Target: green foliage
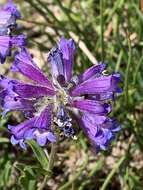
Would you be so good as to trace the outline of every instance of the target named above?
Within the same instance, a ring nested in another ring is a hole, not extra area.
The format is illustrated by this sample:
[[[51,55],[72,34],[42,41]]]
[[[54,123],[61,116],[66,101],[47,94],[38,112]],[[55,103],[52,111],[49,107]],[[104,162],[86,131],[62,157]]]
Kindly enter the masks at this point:
[[[22,184],[20,185],[24,188],[22,189],[29,190],[35,190],[36,188],[36,176],[34,172],[32,167],[28,166],[26,166],[22,169],[20,169],[21,173],[19,180],[19,184]]]
[[[28,190],[35,190],[44,184],[46,189],[54,189],[95,190],[101,189],[120,190],[143,190],[143,122],[143,12],[141,12],[139,0],[113,0],[109,1],[101,0],[62,0],[26,0],[21,2],[16,1],[20,6],[24,18],[21,22],[23,32],[27,33],[29,37],[29,48],[33,49],[33,53],[37,56],[37,50],[41,53],[40,57],[44,71],[49,72],[44,55],[56,43],[61,35],[74,38],[78,47],[75,61],[74,70],[75,74],[79,73],[93,64],[93,57],[99,61],[103,60],[108,66],[108,72],[116,71],[121,73],[122,79],[121,85],[124,90],[122,94],[118,97],[114,107],[114,116],[121,122],[122,129],[116,140],[108,151],[98,155],[94,154],[89,143],[81,131],[76,142],[72,141],[63,141],[59,143],[58,152],[53,170],[53,174],[49,169],[49,161],[47,155],[41,147],[39,147],[35,141],[28,141],[29,148],[26,152],[22,151],[18,146],[14,147],[9,143],[9,135],[6,127],[7,123],[17,123],[19,116],[9,114],[6,119],[1,118],[0,125],[0,190],[17,190],[21,189]],[[51,146],[47,145],[49,153]],[[7,73],[7,67],[4,72]],[[46,185],[45,180],[48,181]]]
[[[34,154],[44,170],[48,171],[48,164],[49,162],[45,153],[43,149],[33,140],[27,142],[28,144],[32,149],[34,153]]]

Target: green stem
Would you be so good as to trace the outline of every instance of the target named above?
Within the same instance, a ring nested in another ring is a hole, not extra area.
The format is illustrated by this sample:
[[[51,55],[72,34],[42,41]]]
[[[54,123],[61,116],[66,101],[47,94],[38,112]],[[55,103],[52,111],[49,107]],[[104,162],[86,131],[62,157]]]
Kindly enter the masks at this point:
[[[121,62],[123,55],[123,51],[121,50],[119,54],[118,58],[115,69],[115,72],[118,72],[120,67]]]
[[[138,72],[140,67],[143,62],[143,55],[140,59],[138,64],[137,65],[134,76],[133,81],[133,85],[137,84],[136,83],[137,77]]]
[[[131,62],[132,51],[131,48],[131,43],[129,37],[128,38],[128,44],[129,50],[128,61],[126,71],[125,80],[125,84],[124,88],[125,92],[125,101],[127,108],[128,106],[128,89],[129,75],[130,68]]]
[[[122,164],[125,159],[125,155],[122,157],[121,157],[117,163],[107,177],[104,182],[100,190],[105,190],[110,181],[116,172],[119,168],[121,164]]]
[[[58,146],[57,143],[52,143],[51,153],[50,154],[49,161],[49,165],[48,169],[51,170],[53,169],[55,159],[57,151]]]
[[[103,0],[100,0],[100,28],[101,32],[100,37],[101,51],[101,59],[103,63],[104,61],[104,26],[103,11]]]
[[[54,167],[54,163],[57,151],[57,143],[52,143],[51,151],[50,154],[49,161],[48,170],[52,171],[53,167]],[[48,175],[47,174],[44,178],[43,182],[41,183],[37,190],[43,190],[46,185],[48,180],[50,176]]]

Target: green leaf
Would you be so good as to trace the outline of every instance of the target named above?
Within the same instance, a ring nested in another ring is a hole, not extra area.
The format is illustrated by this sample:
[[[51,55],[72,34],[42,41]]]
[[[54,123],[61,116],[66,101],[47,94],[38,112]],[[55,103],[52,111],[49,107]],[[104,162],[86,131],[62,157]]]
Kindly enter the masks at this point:
[[[0,137],[0,143],[9,143],[10,142],[8,138],[4,137]]]
[[[36,188],[36,176],[32,168],[28,166],[27,165],[21,173],[22,173],[22,174],[19,179],[19,182],[22,187],[26,190],[35,190]]]
[[[45,153],[41,147],[33,140],[29,140],[31,141],[27,141],[27,142],[32,149],[35,155],[35,156],[41,165],[44,170],[48,171],[48,166],[49,162],[47,157]]]
[[[7,184],[8,183],[10,179],[11,167],[12,167],[10,161],[8,161],[5,166],[4,173],[4,177],[3,175],[4,179],[4,183]]]

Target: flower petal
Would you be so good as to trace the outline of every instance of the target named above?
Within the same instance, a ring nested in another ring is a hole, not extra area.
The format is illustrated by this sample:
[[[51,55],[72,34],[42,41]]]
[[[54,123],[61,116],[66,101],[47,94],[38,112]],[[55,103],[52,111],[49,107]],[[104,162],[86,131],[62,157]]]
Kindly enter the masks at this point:
[[[18,141],[12,134],[11,138],[11,142],[14,146],[15,145],[19,143],[19,139]]]
[[[66,40],[63,36],[60,40],[59,44],[59,48],[61,51],[63,56],[64,70],[64,75],[67,82],[70,81],[71,77],[72,77],[73,61],[75,53],[75,48],[76,50],[74,42],[72,39]]]
[[[48,132],[47,135],[47,139],[51,142],[56,142],[57,140],[56,136],[51,132]]]
[[[4,5],[3,10],[9,12],[13,15],[15,15],[18,20],[21,16],[20,12],[18,11],[16,6],[13,2],[12,0],[8,0],[7,4]]]
[[[36,138],[37,142],[40,146],[44,146],[47,142],[47,133],[41,133],[43,134],[38,133],[40,134],[36,135]]]
[[[28,120],[27,120],[20,124],[15,126],[8,125],[8,129],[9,129],[12,135],[14,135],[15,139],[20,140],[20,139],[24,139],[24,137],[25,133],[33,128],[35,121],[37,118],[35,117],[33,118],[32,118]]]
[[[97,94],[104,93],[110,91],[117,92],[121,92],[119,86],[118,88],[119,79],[120,81],[120,76],[117,74],[112,74],[114,75],[100,77],[92,80],[88,80],[80,84],[74,88],[72,89],[71,94],[73,96],[78,96],[86,94],[94,94],[92,95]]]
[[[52,64],[51,65],[51,69],[52,75],[56,80],[60,75],[60,77],[63,76],[64,78],[64,68],[62,54],[58,47],[54,47],[49,53],[48,58],[48,63]]]
[[[98,132],[99,131],[97,125],[96,125],[91,122],[90,122],[89,118],[85,115],[84,114],[82,118],[82,122],[83,122],[81,126],[89,137],[91,137],[91,135],[93,136],[97,136],[96,135]]]
[[[40,146],[44,146],[47,142],[47,140],[51,142],[56,142],[56,136],[51,132],[46,132],[42,133],[41,134],[39,133],[36,137],[37,142]]]
[[[75,48],[74,41],[72,39],[68,40],[61,38],[59,43],[57,47],[53,48],[50,52],[48,57],[48,61],[51,65],[52,71],[52,76],[57,79],[58,79],[59,83],[62,85],[64,85],[64,83],[63,81],[68,82],[69,82],[72,76],[73,58],[74,60]],[[60,82],[58,78],[62,79],[62,84]]]
[[[12,29],[15,29],[17,25],[16,24],[16,16],[9,11],[3,10],[1,10],[0,13],[0,33],[1,37],[3,35],[9,35],[11,33]]]
[[[113,91],[108,91],[103,93],[92,95],[88,95],[88,99],[90,99],[98,101],[103,101],[111,99],[111,100],[115,101],[115,95]]]
[[[45,130],[49,129],[50,131],[51,125],[51,121],[52,117],[51,119],[52,115],[52,105],[50,105],[46,107],[41,113],[39,117],[37,117],[37,121],[36,119],[34,126],[37,128],[42,129],[47,129]]]
[[[23,140],[20,140],[19,143],[20,147],[25,150],[27,150],[27,146]]]
[[[7,90],[3,90],[1,91],[0,92],[0,105],[3,106],[5,97],[7,94]]]
[[[75,100],[77,101],[73,101],[72,106],[77,108],[82,111],[94,114],[106,114],[110,112],[111,110],[111,109],[110,105],[106,103],[102,103],[92,100]]]
[[[46,87],[38,86],[30,84],[23,83],[19,84],[18,85],[15,81],[11,80],[9,83],[9,87],[13,92],[17,93],[20,97],[25,98],[36,98],[44,96],[52,96],[56,93],[51,89]]]
[[[86,116],[91,123],[95,125],[101,126],[103,128],[109,129],[114,132],[119,131],[121,127],[120,126],[118,122],[114,119],[112,119],[108,117],[99,115],[91,114],[86,114]]]
[[[99,77],[104,70],[105,70],[106,66],[107,65],[103,64],[99,63],[101,64],[95,65],[93,66],[88,69],[82,74],[79,76],[79,81],[80,83],[84,82],[89,79],[94,78],[95,78]]]
[[[35,138],[35,133],[36,129],[34,128],[32,128],[28,130],[24,133],[24,139],[27,140],[31,140]]]
[[[7,11],[1,10],[0,13],[0,26],[6,26],[8,21],[11,17],[11,13]]]
[[[11,69],[13,70],[11,71],[18,71],[20,72],[27,77],[32,80],[38,83],[39,84],[46,86],[52,89],[53,89],[53,87],[51,83],[48,79],[44,74],[33,61],[32,57],[31,56],[27,50],[26,49],[22,49],[21,52],[16,53],[15,58],[15,60]]]
[[[10,40],[11,40],[12,47],[22,47],[26,45],[26,35],[22,34],[21,35],[13,36],[12,36]]]
[[[8,78],[3,75],[0,75],[0,86],[3,88],[7,88],[9,83],[11,79]]]
[[[37,141],[40,146],[44,146],[45,145],[47,141],[54,142],[56,141],[56,136],[52,133],[50,128],[51,122],[51,115],[52,109],[51,105],[50,105],[46,107],[40,115],[39,117],[37,116],[30,119],[16,126],[13,126],[9,125],[8,128],[10,131],[12,135],[11,139],[13,144],[19,144],[24,149],[26,149],[26,146],[25,141],[34,139],[37,140]]]
[[[10,38],[9,36],[0,36],[0,60],[3,65],[4,61],[5,63],[6,57],[10,55],[10,49],[11,45]]]
[[[83,123],[82,127],[87,135],[91,141],[93,145],[96,149],[98,152],[101,149],[105,151],[111,142],[115,137],[114,133],[118,131],[114,130],[114,128],[117,129],[117,128],[119,129],[117,125],[114,121],[109,118],[107,118],[103,116],[99,116],[91,114],[92,115],[88,114],[89,115],[85,114],[87,115],[83,115],[82,120]]]
[[[4,111],[4,115],[8,112],[13,110],[17,110],[22,111],[25,113],[27,112],[29,113],[30,111],[32,116],[33,114],[31,113],[34,113],[36,111],[34,107],[34,101],[32,100],[22,99],[19,97],[6,96],[3,101],[4,101],[3,106],[2,106]]]
[[[3,35],[5,36],[0,36],[0,60],[2,64],[5,62],[7,56],[10,56],[11,52],[11,48],[14,47],[22,47],[26,45],[25,38],[26,38],[25,35],[20,35],[12,37],[7,35]]]

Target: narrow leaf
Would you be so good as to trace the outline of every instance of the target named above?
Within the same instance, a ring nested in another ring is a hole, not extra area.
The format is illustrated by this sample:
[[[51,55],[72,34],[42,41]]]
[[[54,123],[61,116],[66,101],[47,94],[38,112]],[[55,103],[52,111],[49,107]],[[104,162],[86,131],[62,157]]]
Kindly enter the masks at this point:
[[[35,156],[40,163],[43,169],[48,170],[48,164],[49,162],[47,157],[45,153],[41,147],[33,140],[27,142],[29,146],[30,146],[33,151],[35,155]]]

